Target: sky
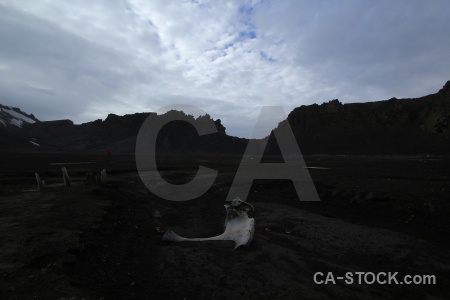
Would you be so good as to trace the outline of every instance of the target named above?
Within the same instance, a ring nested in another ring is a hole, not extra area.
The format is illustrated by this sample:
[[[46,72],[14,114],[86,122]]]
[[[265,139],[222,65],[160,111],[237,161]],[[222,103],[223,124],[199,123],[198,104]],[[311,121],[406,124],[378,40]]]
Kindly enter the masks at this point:
[[[222,122],[230,136],[255,137],[252,133],[262,106],[282,106],[286,114],[296,107],[338,99],[344,103],[418,97],[437,92],[450,78],[450,1],[444,0],[361,0],[292,0],[178,1],[158,0],[78,0],[70,1],[0,0],[0,103],[18,107],[42,120],[72,119],[76,124],[106,118],[110,112],[118,115],[157,111],[168,105],[186,104],[196,106]],[[281,120],[266,120],[269,132]]]

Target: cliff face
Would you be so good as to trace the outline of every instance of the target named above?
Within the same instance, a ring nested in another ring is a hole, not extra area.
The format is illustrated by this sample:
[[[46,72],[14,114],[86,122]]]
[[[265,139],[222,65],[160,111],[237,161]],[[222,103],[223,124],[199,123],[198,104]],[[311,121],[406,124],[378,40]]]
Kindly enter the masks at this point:
[[[431,102],[426,109],[423,110],[422,115],[424,121],[423,125],[426,130],[433,133],[435,132],[447,137],[448,138],[450,134],[450,81],[448,81],[442,89],[436,94],[429,96],[433,99],[429,102]]]
[[[281,122],[275,131],[289,122],[303,154],[319,153],[340,154],[393,154],[450,153],[450,80],[438,93],[415,99],[398,99],[394,98],[384,101],[362,103],[342,104],[337,99],[321,105],[302,106],[293,110],[289,115],[286,121]],[[268,138],[271,145],[275,144],[273,134]]]

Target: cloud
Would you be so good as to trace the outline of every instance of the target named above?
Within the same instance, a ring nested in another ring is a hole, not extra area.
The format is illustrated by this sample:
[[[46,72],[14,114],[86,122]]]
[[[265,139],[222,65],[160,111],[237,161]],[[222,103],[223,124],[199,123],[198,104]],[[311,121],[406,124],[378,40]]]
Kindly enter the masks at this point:
[[[450,39],[445,29],[450,25],[446,12],[450,9],[448,1],[368,1],[358,2],[341,0],[305,1],[145,1],[133,0],[56,2],[52,1],[0,1],[0,102],[19,107],[43,120],[69,118],[79,123],[106,117],[107,113],[123,114],[141,111],[154,111],[164,106],[178,103],[194,105],[208,112],[213,118],[221,118],[229,134],[249,137],[262,105],[283,105],[286,113],[303,104],[319,103],[337,98],[344,102],[372,101],[398,97],[416,97],[435,92],[450,78]]]

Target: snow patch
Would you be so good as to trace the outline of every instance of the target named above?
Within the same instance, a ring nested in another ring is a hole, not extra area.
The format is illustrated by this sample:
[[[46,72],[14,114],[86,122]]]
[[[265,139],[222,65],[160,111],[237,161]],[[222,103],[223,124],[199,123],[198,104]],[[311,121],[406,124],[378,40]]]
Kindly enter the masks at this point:
[[[39,144],[32,141],[28,141],[31,143],[36,146],[41,146]]]
[[[94,164],[97,162],[69,162],[65,163],[63,162],[60,162],[56,163],[50,163],[50,165],[70,165],[85,164]]]
[[[5,112],[11,115],[11,116],[17,119],[19,119],[25,122],[30,123],[35,123],[35,121],[22,114],[17,112],[13,110],[9,110],[9,111]]]
[[[10,124],[20,127],[22,127],[22,120],[19,120],[14,118],[10,120]]]
[[[0,126],[8,127],[7,126],[7,125],[11,125],[19,127],[22,127],[23,123],[36,123],[36,121],[27,116],[21,111],[16,111],[10,106],[2,106],[0,109]]]

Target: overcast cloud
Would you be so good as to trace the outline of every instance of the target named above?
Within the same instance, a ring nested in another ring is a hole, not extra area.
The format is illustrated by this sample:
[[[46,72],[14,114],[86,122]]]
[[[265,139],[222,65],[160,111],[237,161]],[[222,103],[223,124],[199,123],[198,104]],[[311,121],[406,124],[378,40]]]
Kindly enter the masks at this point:
[[[107,0],[103,1],[81,0],[68,1],[0,0],[0,103],[16,106],[42,120],[69,118],[79,123],[106,118],[108,113],[123,114],[156,110],[164,106],[178,103],[195,105],[207,112],[215,119],[220,118],[231,135],[249,137],[262,105],[282,105],[286,113],[301,105],[324,102],[336,98],[345,103],[421,96],[436,92],[450,79],[450,0],[356,1],[333,0],[323,1],[265,1],[247,0],[225,1]]]

